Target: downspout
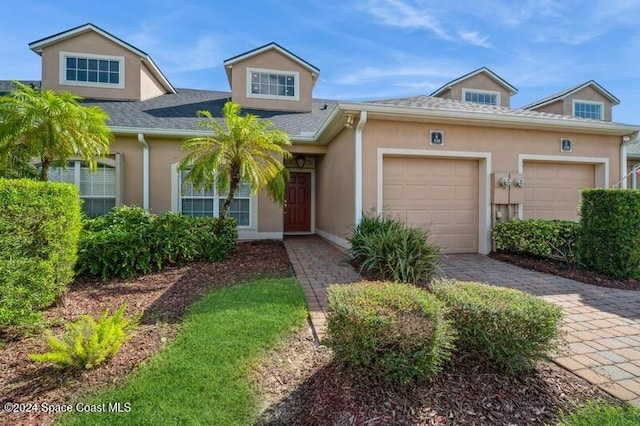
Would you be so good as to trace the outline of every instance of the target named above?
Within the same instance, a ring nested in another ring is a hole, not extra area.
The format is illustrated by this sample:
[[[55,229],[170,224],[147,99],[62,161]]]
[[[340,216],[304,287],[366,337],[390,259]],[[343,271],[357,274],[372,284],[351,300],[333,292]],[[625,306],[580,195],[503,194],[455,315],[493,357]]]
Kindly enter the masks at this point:
[[[362,218],[363,202],[363,178],[362,174],[363,168],[363,160],[362,147],[363,143],[362,138],[363,129],[367,121],[367,111],[361,111],[358,123],[355,130],[355,204],[354,202],[355,210],[354,225],[359,224]]]
[[[138,133],[138,142],[142,145],[143,151],[143,208],[148,211],[149,209],[149,191],[150,187],[149,178],[149,146],[144,137],[144,133]]]
[[[630,135],[623,136],[621,139],[620,148],[620,183],[619,188],[624,189],[628,189],[627,180],[629,176],[627,169],[627,148],[629,144],[635,142],[638,136],[637,132]]]

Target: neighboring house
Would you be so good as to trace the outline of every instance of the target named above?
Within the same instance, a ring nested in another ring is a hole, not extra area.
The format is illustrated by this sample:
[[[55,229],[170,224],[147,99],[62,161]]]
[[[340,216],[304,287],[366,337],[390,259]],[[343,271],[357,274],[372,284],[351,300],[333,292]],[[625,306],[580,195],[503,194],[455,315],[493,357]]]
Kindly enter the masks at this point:
[[[185,138],[203,134],[196,111],[206,109],[219,118],[222,105],[231,98],[249,112],[271,120],[290,135],[294,158],[285,162],[291,173],[284,209],[274,203],[264,194],[252,195],[246,189],[240,191],[230,213],[238,222],[241,239],[280,238],[287,234],[316,234],[345,247],[353,225],[368,211],[397,215],[411,224],[429,227],[434,239],[446,253],[490,252],[490,229],[494,221],[511,217],[540,217],[550,219],[576,219],[580,188],[612,186],[626,174],[625,141],[634,138],[640,127],[547,112],[508,108],[516,88],[484,67],[443,86],[431,96],[361,102],[314,99],[311,93],[321,71],[274,42],[223,61],[232,91],[174,89],[147,54],[90,23],[32,43],[30,47],[43,58],[42,88],[65,89],[84,96],[87,104],[99,105],[109,113],[115,140],[110,158],[102,159],[100,173],[92,175],[78,162],[58,179],[77,183],[91,213],[100,213],[117,204],[137,204],[157,213],[172,211],[195,215],[217,215],[223,195],[182,185],[177,166],[183,155],[181,144]],[[610,117],[604,104],[604,118]]]
[[[431,94],[430,96],[496,106],[510,107],[510,97],[517,93],[517,89],[486,67],[483,67],[445,84]]]

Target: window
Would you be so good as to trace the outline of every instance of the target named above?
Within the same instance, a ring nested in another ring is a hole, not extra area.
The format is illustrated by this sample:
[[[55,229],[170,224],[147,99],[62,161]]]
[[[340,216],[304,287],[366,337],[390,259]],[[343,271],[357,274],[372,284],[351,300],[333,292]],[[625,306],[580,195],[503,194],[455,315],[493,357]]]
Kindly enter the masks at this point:
[[[587,119],[600,120],[604,120],[603,111],[603,103],[601,102],[574,100],[573,105],[574,116],[583,118]]]
[[[60,52],[61,72],[60,84],[69,85],[91,86],[102,87],[124,88],[124,57],[101,56],[95,55]]]
[[[213,216],[217,217],[224,204],[226,198],[226,194],[216,196],[215,189],[205,189],[194,187],[191,183],[183,185],[184,178],[187,172],[183,170],[180,175],[180,212],[186,215],[202,217],[203,216]],[[244,181],[237,189],[228,211],[228,216],[235,218],[238,226],[245,227],[250,226],[251,197],[249,186]]]
[[[299,74],[296,72],[288,72],[259,69],[253,69],[249,68],[247,71],[247,97],[258,97],[274,99],[299,100],[298,86]]]
[[[116,192],[117,188],[116,167],[101,163],[99,163],[96,171],[92,173],[88,165],[78,160],[69,162],[67,169],[59,168],[51,168],[50,173],[50,181],[72,183],[79,187],[80,196],[84,202],[82,208],[85,213],[89,216],[94,216],[108,213],[116,204]]]
[[[469,102],[487,105],[491,105],[496,106],[500,104],[500,95],[498,92],[494,92],[477,90],[462,89],[464,101]]]

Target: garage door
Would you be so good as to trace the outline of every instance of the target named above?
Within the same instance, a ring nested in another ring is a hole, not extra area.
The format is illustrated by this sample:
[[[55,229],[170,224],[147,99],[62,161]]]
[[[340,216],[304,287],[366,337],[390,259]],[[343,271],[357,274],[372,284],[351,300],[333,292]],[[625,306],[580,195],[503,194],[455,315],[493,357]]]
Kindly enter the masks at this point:
[[[402,219],[411,225],[429,228],[432,241],[439,245],[444,253],[474,253],[478,251],[478,161],[472,160],[390,157],[385,157],[383,164],[383,212]]]
[[[580,190],[584,188],[591,188],[595,186],[595,166],[590,164],[549,163],[538,162],[524,162],[524,201],[523,212],[524,218],[532,218],[578,220],[578,208],[580,201]]]

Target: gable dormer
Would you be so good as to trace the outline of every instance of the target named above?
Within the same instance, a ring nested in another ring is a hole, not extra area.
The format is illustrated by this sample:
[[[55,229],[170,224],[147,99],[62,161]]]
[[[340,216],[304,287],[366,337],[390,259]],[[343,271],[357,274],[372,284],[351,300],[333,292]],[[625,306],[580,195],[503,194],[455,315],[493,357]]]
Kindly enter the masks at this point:
[[[42,88],[57,91],[68,91],[86,98],[122,100],[145,100],[169,93],[177,93],[173,87],[155,64],[149,55],[91,23],[83,25],[33,42],[29,44],[30,49],[42,57]]]
[[[522,108],[529,110],[559,114],[604,121],[612,121],[612,107],[620,103],[619,99],[617,98],[593,80],[570,88],[532,103]]]
[[[250,51],[225,60],[224,64],[232,94],[232,100],[245,108],[309,112],[312,108],[312,91],[320,73],[319,69],[275,43],[271,43]]]
[[[517,94],[517,89],[486,67],[482,67],[447,83],[432,93],[430,96],[461,101],[485,104],[497,106],[510,107],[510,96]]]

